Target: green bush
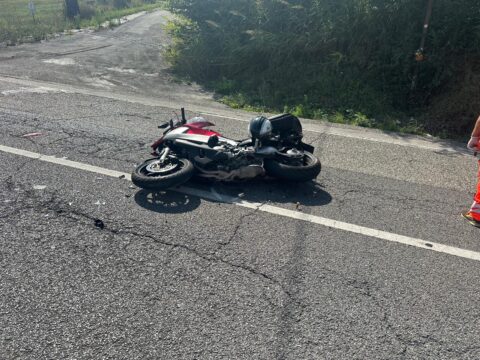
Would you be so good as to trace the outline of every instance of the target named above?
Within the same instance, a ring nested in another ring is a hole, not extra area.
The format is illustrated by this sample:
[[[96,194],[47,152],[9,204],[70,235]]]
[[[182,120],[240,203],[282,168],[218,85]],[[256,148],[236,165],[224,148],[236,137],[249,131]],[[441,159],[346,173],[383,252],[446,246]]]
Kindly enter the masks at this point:
[[[96,11],[94,7],[90,5],[84,3],[80,3],[79,5],[80,13],[80,18],[83,19],[90,19],[94,17],[96,13]]]
[[[314,117],[319,108],[330,114],[348,109],[374,120],[346,119],[364,126],[393,127],[410,129],[409,120],[413,114],[421,118],[427,131],[461,134],[471,125],[472,113],[480,108],[477,77],[480,58],[480,9],[477,0],[437,0],[434,4],[432,20],[426,44],[426,61],[419,63],[414,62],[414,54],[420,42],[427,1],[406,0],[169,0],[170,9],[180,16],[169,28],[175,40],[167,55],[177,72],[218,90],[222,95],[235,96],[242,94],[244,102],[250,106],[277,109],[286,107],[303,116]],[[386,120],[393,115],[400,118],[400,124]],[[419,76],[412,91],[412,79],[417,71]],[[459,101],[459,91],[466,99]]]
[[[124,8],[129,7],[129,1],[127,0],[113,0],[113,7],[116,9],[120,9]]]

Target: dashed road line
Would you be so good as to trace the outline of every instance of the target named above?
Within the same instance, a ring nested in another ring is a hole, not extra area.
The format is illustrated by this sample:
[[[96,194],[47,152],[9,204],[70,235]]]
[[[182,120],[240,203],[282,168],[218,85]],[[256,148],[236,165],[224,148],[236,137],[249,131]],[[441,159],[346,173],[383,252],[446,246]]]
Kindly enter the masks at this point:
[[[442,244],[383,231],[318,216],[290,210],[266,204],[250,202],[234,197],[222,195],[217,192],[203,190],[182,186],[171,190],[213,201],[219,201],[246,208],[255,209],[262,212],[319,225],[343,231],[357,234],[386,241],[415,247],[427,250],[451,255],[471,260],[480,261],[480,252],[472,251]],[[72,168],[116,178],[132,181],[130,174],[74,161],[11,147],[0,145],[0,151],[6,153],[12,154]]]

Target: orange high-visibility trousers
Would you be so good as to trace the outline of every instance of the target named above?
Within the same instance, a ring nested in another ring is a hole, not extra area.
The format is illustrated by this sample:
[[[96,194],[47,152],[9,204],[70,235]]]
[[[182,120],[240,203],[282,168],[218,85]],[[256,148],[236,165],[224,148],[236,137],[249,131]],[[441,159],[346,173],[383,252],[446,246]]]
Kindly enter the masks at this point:
[[[478,177],[477,190],[476,194],[474,198],[474,202],[470,210],[470,212],[472,216],[475,220],[480,221],[480,160],[479,163],[479,168]]]

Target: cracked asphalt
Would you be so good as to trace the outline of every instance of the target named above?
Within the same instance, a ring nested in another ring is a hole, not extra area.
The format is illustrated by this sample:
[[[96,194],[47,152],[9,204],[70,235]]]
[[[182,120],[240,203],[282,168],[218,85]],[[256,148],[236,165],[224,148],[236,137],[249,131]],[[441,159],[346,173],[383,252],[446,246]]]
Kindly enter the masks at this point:
[[[159,194],[139,190],[126,181],[0,152],[0,359],[480,359],[479,262],[394,243],[172,191]],[[324,167],[316,182],[294,186],[271,181],[224,184],[203,184],[192,182],[188,186],[231,196],[242,194],[243,199],[480,252],[479,230],[464,224],[458,214],[470,204],[475,182],[475,160],[460,153],[443,152],[331,134],[327,124],[323,133],[305,131],[306,141],[314,144]],[[15,84],[0,80],[0,144],[126,172],[148,156],[150,144],[157,135],[156,125],[174,115],[172,108],[134,103],[97,96]],[[45,43],[0,50],[0,73],[68,85],[74,83],[90,89],[101,85],[84,79],[100,79],[113,92],[173,98],[185,103],[192,116],[198,106],[229,112],[197,86],[173,82],[157,51],[168,42],[159,27],[168,14],[156,11],[106,33],[82,33]],[[246,136],[246,123],[220,116],[212,117],[221,132],[236,139]],[[64,58],[68,52],[74,63],[44,63],[45,58]],[[374,138],[378,131],[357,130]],[[248,119],[249,114],[231,111],[235,115]],[[32,132],[40,136],[23,137]]]

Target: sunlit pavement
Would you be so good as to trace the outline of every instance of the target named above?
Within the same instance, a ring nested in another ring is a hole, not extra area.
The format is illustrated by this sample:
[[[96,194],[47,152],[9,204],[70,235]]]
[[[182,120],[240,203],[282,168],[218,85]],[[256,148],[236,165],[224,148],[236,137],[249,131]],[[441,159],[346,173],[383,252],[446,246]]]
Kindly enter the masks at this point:
[[[178,84],[168,90],[169,82],[159,73],[161,87],[147,81],[152,65],[143,68],[143,77],[134,76],[136,56],[142,50],[148,55],[153,41],[162,43],[161,31],[142,43],[124,47],[123,56],[114,54],[121,64],[112,64],[107,47],[60,56],[73,59],[69,64],[44,61],[55,46],[70,52],[106,43],[103,34],[81,34],[55,43],[41,44],[10,50],[23,55],[0,63],[0,73],[14,77],[0,79],[0,237],[0,358],[150,358],[173,359],[215,358],[296,359],[480,359],[479,293],[479,231],[461,220],[459,213],[470,205],[475,178],[476,160],[457,150],[460,145],[306,122],[305,140],[314,144],[325,167],[315,183],[294,186],[267,180],[230,184],[186,184],[187,189],[154,194],[136,189],[121,173],[128,173],[149,154],[149,144],[157,135],[157,125],[172,115],[173,108],[182,103],[192,112],[210,112],[220,131],[235,138],[245,137],[248,114],[230,111],[193,86]],[[156,12],[117,29],[111,48],[140,35],[144,38],[159,21]],[[383,239],[378,232],[419,240],[418,246]],[[460,252],[454,254],[439,250],[441,244]],[[102,86],[81,79],[105,79]],[[351,231],[355,226],[374,231],[362,233]],[[309,219],[329,219],[330,223]],[[39,159],[40,154],[55,157]]]

